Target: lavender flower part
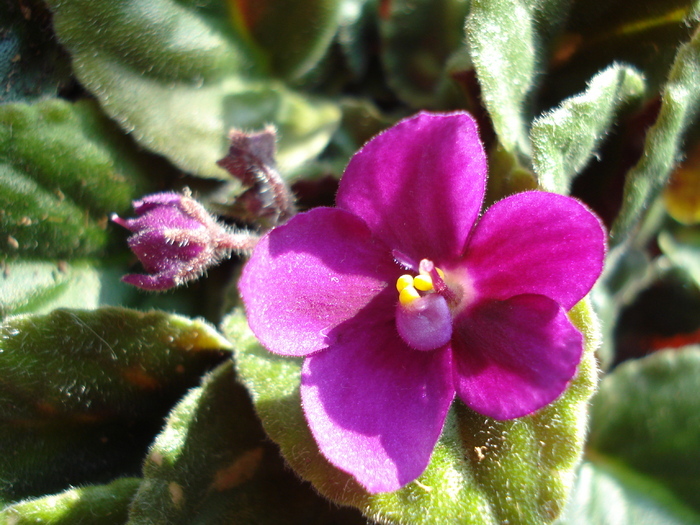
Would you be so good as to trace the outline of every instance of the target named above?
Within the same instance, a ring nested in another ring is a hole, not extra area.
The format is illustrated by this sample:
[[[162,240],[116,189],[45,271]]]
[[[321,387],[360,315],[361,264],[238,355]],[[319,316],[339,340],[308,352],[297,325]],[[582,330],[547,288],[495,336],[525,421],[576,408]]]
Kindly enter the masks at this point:
[[[135,233],[128,240],[130,248],[140,260],[147,274],[130,274],[123,277],[123,281],[143,289],[157,291],[167,290],[199,277],[205,270],[229,255],[235,249],[243,251],[252,249],[257,239],[243,233],[234,233],[215,221],[201,205],[189,196],[168,192],[150,195],[133,203],[137,218],[123,219],[114,214],[111,220]]]
[[[474,120],[467,113],[421,114],[403,121],[370,141],[352,158],[340,182],[336,208],[318,208],[296,216],[261,239],[244,270],[239,285],[252,331],[272,353],[304,357],[301,391],[304,413],[320,450],[331,463],[354,476],[371,493],[394,491],[416,479],[425,470],[455,395],[474,411],[498,420],[526,416],[554,401],[573,379],[582,354],[583,337],[571,323],[566,312],[587,294],[602,271],[606,236],[598,218],[574,198],[541,192],[519,193],[496,203],[479,219],[486,183],[486,160]]]

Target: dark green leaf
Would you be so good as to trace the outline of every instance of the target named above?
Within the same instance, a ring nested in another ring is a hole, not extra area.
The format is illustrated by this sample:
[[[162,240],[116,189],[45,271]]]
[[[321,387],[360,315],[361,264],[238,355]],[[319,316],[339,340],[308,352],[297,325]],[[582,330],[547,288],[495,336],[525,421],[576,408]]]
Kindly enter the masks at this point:
[[[224,331],[230,339],[236,341],[236,365],[241,379],[251,393],[257,411],[269,436],[280,446],[283,456],[300,476],[312,482],[321,493],[336,502],[357,507],[369,517],[382,523],[401,524],[428,524],[459,523],[482,524],[512,523],[540,525],[554,520],[564,504],[583,445],[587,401],[593,391],[597,373],[593,351],[597,345],[596,322],[586,303],[582,303],[571,312],[572,321],[586,334],[586,352],[577,377],[566,392],[553,404],[530,416],[510,421],[496,421],[474,413],[456,401],[427,469],[419,479],[396,492],[372,495],[367,493],[347,474],[332,467],[318,450],[303,415],[299,391],[301,360],[272,355],[259,345],[250,331],[242,314],[234,313],[224,323]]]
[[[535,120],[530,131],[533,150],[533,165],[543,189],[557,193],[568,194],[574,177],[583,169],[595,152],[598,145],[612,126],[614,117],[623,107],[641,96],[644,91],[644,81],[640,74],[632,68],[615,64],[592,78],[585,92],[564,101],[560,106]]]
[[[198,382],[200,375],[224,358],[222,351],[230,348],[229,343],[205,323],[159,312],[145,313],[117,308],[104,308],[93,311],[75,310],[56,310],[47,315],[12,316],[4,321],[0,330],[0,449],[13,451],[0,459],[0,491],[8,500],[59,490],[70,484],[104,480],[105,471],[113,476],[113,469],[129,468],[139,461],[148,439],[141,431],[156,432],[163,415],[186,390]]]
[[[171,412],[166,427],[153,444],[144,465],[144,481],[131,509],[129,525],[190,525],[218,523],[247,523],[278,525],[291,524],[359,524],[364,522],[358,513],[348,510],[334,509],[307,485],[300,482],[284,465],[275,446],[268,442],[251,406],[249,397],[243,387],[236,383],[232,363],[226,363],[208,377],[202,387],[192,390]]]
[[[59,47],[55,41],[51,27],[50,15],[45,6],[37,0],[0,1],[0,103],[33,100],[47,96],[55,96],[60,89],[66,87],[71,79],[70,63],[67,54]]]
[[[0,512],[0,521],[9,525],[122,525],[126,522],[129,506],[134,495],[140,484],[141,480],[137,478],[123,478],[103,486],[90,486],[71,489],[58,494],[20,502],[9,507]]]
[[[101,254],[111,242],[107,233],[108,213],[128,210],[131,201],[150,187],[147,166],[128,140],[118,133],[114,125],[101,115],[93,101],[83,101],[73,104],[57,99],[49,99],[31,105],[17,103],[0,106],[0,228],[3,251],[12,256],[63,258]]]
[[[402,100],[417,108],[428,108],[437,109],[449,107],[451,101],[456,102],[457,89],[447,74],[446,65],[449,57],[462,46],[464,38],[464,23],[470,4],[469,0],[395,0],[387,3],[388,12],[381,21],[382,43],[382,57],[387,75],[387,81]]]
[[[662,483],[673,490],[688,504],[699,510],[697,495],[700,490],[700,446],[700,399],[697,394],[700,389],[700,349],[691,347],[684,350],[659,352],[642,359],[629,361],[621,365],[603,381],[599,394],[595,397],[591,414],[590,448],[598,454],[620,461],[629,467]]]

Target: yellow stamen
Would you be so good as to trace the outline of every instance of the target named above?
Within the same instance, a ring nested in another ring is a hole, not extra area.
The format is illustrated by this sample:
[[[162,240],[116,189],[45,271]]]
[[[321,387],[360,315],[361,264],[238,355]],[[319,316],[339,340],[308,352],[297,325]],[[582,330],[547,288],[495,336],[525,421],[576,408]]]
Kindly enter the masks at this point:
[[[400,292],[407,287],[413,285],[413,277],[407,274],[403,274],[405,275],[400,276],[397,281],[396,284],[397,291]]]
[[[402,305],[407,305],[421,297],[418,292],[414,287],[415,286],[410,285],[402,289],[399,295],[399,300]]]
[[[439,268],[435,267],[437,268],[435,268],[439,276],[444,280],[445,276],[444,272]]]
[[[429,291],[433,289],[433,285],[432,278],[427,274],[420,274],[413,279],[413,286],[419,290],[424,291]]]

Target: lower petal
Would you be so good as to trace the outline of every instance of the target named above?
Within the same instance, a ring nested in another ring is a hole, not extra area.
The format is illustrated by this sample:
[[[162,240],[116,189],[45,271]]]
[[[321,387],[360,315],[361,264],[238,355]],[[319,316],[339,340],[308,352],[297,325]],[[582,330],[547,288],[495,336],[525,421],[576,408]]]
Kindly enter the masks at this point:
[[[350,474],[371,493],[395,491],[419,477],[428,465],[432,451],[441,433],[445,418],[454,395],[451,374],[451,355],[448,347],[429,352],[411,350],[398,336],[392,319],[364,327],[364,331],[345,334],[341,342],[322,352],[306,358],[303,369],[301,391],[304,411],[312,432],[322,453],[333,465]]]
[[[582,354],[583,337],[571,323],[565,312],[555,301],[541,295],[520,295],[504,301],[486,301],[457,319],[452,343],[457,395],[465,404],[478,413],[500,420],[525,416],[552,402],[563,392],[574,375]]]

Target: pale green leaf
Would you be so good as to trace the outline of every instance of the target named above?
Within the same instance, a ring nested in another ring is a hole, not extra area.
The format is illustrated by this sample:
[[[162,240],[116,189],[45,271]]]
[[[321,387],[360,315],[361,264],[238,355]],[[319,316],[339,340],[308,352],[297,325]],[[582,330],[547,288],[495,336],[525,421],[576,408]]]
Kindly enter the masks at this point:
[[[111,0],[50,0],[57,34],[72,55],[75,72],[83,84],[96,95],[104,110],[142,145],[165,156],[182,169],[195,175],[226,179],[228,174],[215,163],[227,153],[227,134],[231,127],[253,130],[273,123],[278,129],[278,159],[282,171],[287,171],[316,156],[326,145],[341,115],[333,103],[299,94],[267,78],[252,48],[233,26],[224,2],[211,2],[202,7],[173,0],[131,0],[127,2],[115,2]]]
[[[561,105],[536,119],[532,125],[531,136],[533,151],[533,167],[539,178],[539,184],[544,190],[564,194],[569,194],[572,180],[583,169],[594,154],[599,144],[614,124],[614,119],[621,109],[634,100],[639,98],[644,92],[644,82],[642,76],[634,68],[616,64],[594,76],[583,93],[563,101]]]

